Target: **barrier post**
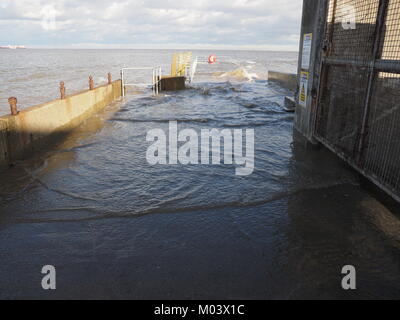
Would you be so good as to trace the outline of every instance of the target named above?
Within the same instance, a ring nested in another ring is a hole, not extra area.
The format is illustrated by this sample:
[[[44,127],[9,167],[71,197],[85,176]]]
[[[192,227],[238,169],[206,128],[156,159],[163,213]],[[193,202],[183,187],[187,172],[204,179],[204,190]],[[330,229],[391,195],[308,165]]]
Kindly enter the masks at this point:
[[[64,100],[66,97],[66,93],[65,84],[62,80],[60,83],[60,96],[61,100]]]
[[[178,57],[179,59],[178,54],[173,54],[173,57],[171,67],[171,76],[175,76],[177,75],[177,71]]]
[[[121,77],[122,93],[122,98],[125,98],[125,90],[124,75],[124,71],[125,70],[121,69]]]
[[[11,114],[11,115],[15,116],[18,115],[17,102],[17,98],[13,97],[10,97],[8,100],[10,106]]]
[[[93,77],[91,76],[89,76],[89,88],[90,90],[94,90],[94,84]]]

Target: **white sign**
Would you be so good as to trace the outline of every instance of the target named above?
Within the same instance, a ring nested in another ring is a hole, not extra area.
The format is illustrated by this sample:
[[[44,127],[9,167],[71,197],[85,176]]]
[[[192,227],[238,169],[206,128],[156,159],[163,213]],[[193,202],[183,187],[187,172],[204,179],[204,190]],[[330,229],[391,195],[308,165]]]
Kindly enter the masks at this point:
[[[301,68],[304,70],[309,70],[310,66],[311,53],[312,43],[313,34],[311,33],[309,34],[305,34],[303,40],[302,62],[302,64]]]

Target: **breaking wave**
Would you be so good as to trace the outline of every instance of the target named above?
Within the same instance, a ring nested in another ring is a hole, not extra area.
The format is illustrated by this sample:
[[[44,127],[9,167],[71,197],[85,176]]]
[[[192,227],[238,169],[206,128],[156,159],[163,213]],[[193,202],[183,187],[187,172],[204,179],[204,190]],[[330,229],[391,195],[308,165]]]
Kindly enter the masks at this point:
[[[216,76],[223,78],[231,79],[239,81],[250,81],[254,80],[259,79],[259,76],[255,73],[250,73],[244,68],[242,67],[235,70],[229,72],[217,73],[213,74]]]

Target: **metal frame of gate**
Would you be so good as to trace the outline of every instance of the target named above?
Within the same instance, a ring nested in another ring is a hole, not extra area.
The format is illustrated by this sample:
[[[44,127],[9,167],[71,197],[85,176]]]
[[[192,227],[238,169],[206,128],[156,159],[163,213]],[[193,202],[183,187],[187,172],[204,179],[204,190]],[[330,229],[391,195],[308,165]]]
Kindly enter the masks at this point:
[[[134,83],[130,83],[126,82],[125,76],[127,71],[152,71],[152,80],[151,87],[154,95],[159,95],[160,91],[161,91],[162,71],[162,67],[158,66],[159,67],[152,67],[130,68],[122,68],[120,72],[121,76],[122,86],[122,97],[125,98],[125,95],[126,87],[131,86],[135,86],[138,84]]]
[[[329,0],[325,31],[325,42],[320,46],[323,52],[314,133],[315,138],[400,202],[400,0]],[[356,13],[356,29],[344,28],[343,21],[345,15],[349,13],[349,9],[354,8]]]

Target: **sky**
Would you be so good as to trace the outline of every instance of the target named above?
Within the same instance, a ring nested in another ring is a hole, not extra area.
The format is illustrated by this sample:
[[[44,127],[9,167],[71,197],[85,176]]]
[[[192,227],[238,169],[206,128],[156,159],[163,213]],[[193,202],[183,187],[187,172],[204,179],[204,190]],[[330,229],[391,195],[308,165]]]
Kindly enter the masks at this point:
[[[126,0],[0,0],[0,45],[23,45],[34,48],[114,48],[207,49],[279,50],[298,51],[301,19],[302,0],[154,0],[150,1]]]

